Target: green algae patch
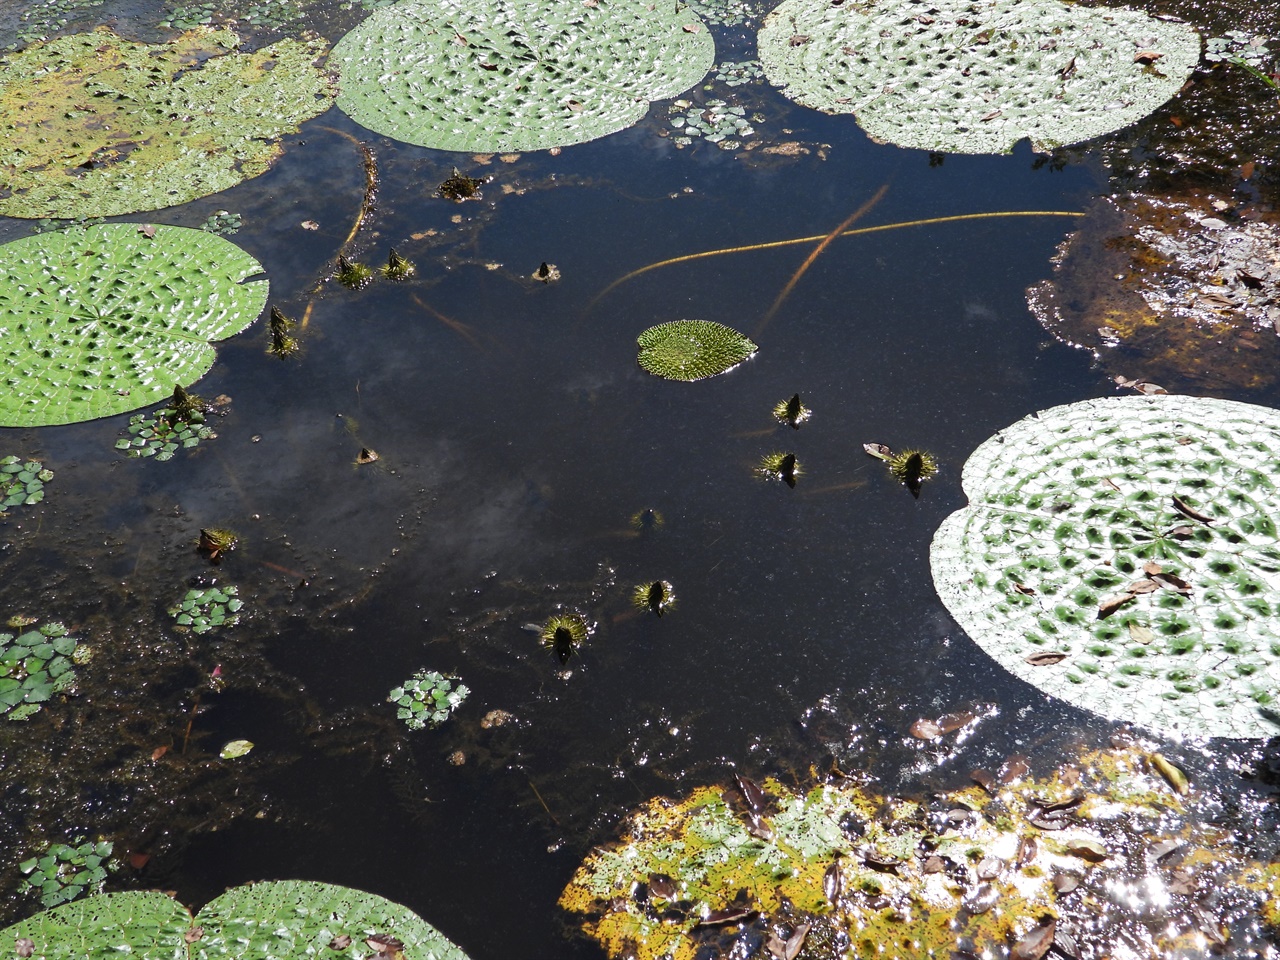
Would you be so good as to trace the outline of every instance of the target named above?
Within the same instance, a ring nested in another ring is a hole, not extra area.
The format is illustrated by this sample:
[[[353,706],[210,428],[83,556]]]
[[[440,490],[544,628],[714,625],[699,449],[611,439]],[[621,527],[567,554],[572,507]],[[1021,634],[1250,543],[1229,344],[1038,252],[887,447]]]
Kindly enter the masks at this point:
[[[915,800],[884,797],[846,779],[797,792],[771,779],[762,787],[701,787],[682,800],[654,799],[629,818],[618,842],[591,852],[561,895],[560,906],[580,917],[587,933],[614,958],[676,960],[729,955],[734,943],[766,944],[762,956],[880,957],[890,960],[953,957],[953,950],[999,956],[1053,924],[1063,931],[1088,929],[1098,951],[1140,943],[1158,956],[1197,921],[1198,898],[1212,891],[1247,914],[1265,915],[1275,873],[1243,857],[1195,803],[1174,794],[1153,767],[1150,754],[1133,747],[1088,752],[1043,778],[996,786],[990,795],[974,787]],[[1117,890],[1167,890],[1166,923],[1155,924],[1138,894],[1128,908],[1117,901]]]
[[[189,385],[206,373],[217,357],[213,342],[232,336],[251,324],[263,309],[268,293],[267,280],[245,281],[264,270],[259,262],[233,243],[198,229],[116,223],[35,235],[0,246],[0,426],[36,426],[72,423],[134,410],[167,399],[177,385]]]
[[[57,38],[0,58],[0,167],[4,172],[0,195],[0,215],[25,218],[65,218],[114,216],[169,207],[220,191],[265,172],[280,152],[280,138],[329,107],[333,93],[327,75],[315,65],[327,47],[320,41],[283,40],[249,54],[235,52],[239,39],[229,30],[198,29],[168,44],[150,45],[124,39],[105,27],[90,32]]]
[[[624,129],[644,118],[650,102],[675,95],[702,79],[714,63],[714,42],[697,16],[683,4],[655,4],[642,0],[611,0],[550,4],[529,0],[403,0],[378,10],[336,44],[330,61],[340,73],[339,107],[353,119],[377,133],[429,148],[475,152],[515,152],[581,143]]]
[[[698,320],[679,320],[652,326],[637,337],[639,365],[647,372],[666,379],[685,381],[695,381],[727,372],[752,356],[759,349],[750,339],[729,327],[712,321]]]
[[[759,56],[767,76],[788,98],[827,113],[853,113],[871,138],[907,147],[958,153],[1008,153],[1021,138],[1029,137],[1037,151],[1084,141],[1127,126],[1148,115],[1177,93],[1200,58],[1200,37],[1186,24],[1166,22],[1126,8],[1086,8],[1049,0],[997,0],[976,4],[963,0],[944,0],[924,6],[909,0],[872,0],[866,3],[812,3],[807,0],[786,0],[769,15],[759,33]]]
[[[326,883],[289,880],[249,884],[228,890],[194,915],[172,898],[159,892],[124,892],[93,896],[46,911],[0,931],[0,939],[7,943],[30,941],[32,955],[51,960],[68,960],[124,954],[148,958],[266,960],[273,957],[331,956],[358,958],[422,957],[426,960],[468,960],[464,952],[407,908],[374,894]]]
[[[932,542],[931,562],[935,586],[947,608],[972,639],[1007,670],[1052,695],[1112,719],[1134,722],[1170,736],[1268,737],[1280,731],[1276,702],[1280,694],[1280,550],[1280,493],[1273,466],[1280,451],[1280,410],[1236,402],[1177,396],[1135,396],[1092,400],[1053,408],[1025,418],[981,444],[964,466],[962,484],[971,504],[943,521]]]

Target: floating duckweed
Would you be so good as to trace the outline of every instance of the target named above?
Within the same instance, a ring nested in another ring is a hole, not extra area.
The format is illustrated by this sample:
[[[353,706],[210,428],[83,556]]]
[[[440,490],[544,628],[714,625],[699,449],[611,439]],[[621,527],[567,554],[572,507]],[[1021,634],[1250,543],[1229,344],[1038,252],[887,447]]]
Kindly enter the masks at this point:
[[[116,440],[115,448],[122,451],[126,457],[139,458],[153,457],[158,461],[169,461],[179,449],[196,447],[202,440],[215,438],[217,434],[205,422],[205,414],[199,409],[192,410],[185,418],[174,407],[170,406],[158,411],[150,417],[144,414],[137,414],[130,418],[128,428],[129,437]]]
[[[761,457],[756,473],[765,480],[779,480],[794,488],[797,478],[803,474],[803,470],[794,453],[786,452],[772,452]]]
[[[270,311],[270,319],[269,326],[271,342],[268,352],[276,357],[283,358],[293,355],[299,350],[298,340],[290,334],[296,326],[296,322],[286,317],[278,308],[273,305]]]
[[[746,60],[744,61],[725,61],[717,65],[714,80],[731,87],[764,80],[763,68],[758,60]]]
[[[75,680],[73,663],[78,661],[76,657],[78,642],[61,623],[51,622],[37,629],[28,631],[17,636],[9,633],[0,633],[0,715],[10,720],[24,720],[40,710],[53,694],[70,690]]]
[[[695,381],[727,372],[753,355],[759,349],[750,339],[723,324],[702,320],[679,320],[656,325],[642,332],[637,339],[639,349],[638,362],[649,373],[671,380]]]
[[[82,840],[75,846],[62,843],[52,843],[42,854],[18,864],[19,870],[25,875],[24,886],[37,895],[46,908],[71,901],[86,893],[93,894],[101,893],[108,872],[118,868],[110,859],[114,844],[104,841],[97,842]]]
[[[209,553],[211,561],[217,562],[222,553],[234,550],[238,544],[238,535],[233,531],[223,528],[207,528],[201,530],[198,545],[200,549]]]
[[[54,475],[52,470],[45,469],[40,461],[33,460],[23,461],[15,455],[0,459],[0,517],[10,507],[20,505],[33,505],[40,502],[44,496],[43,487]]]
[[[657,580],[636,586],[633,591],[632,598],[634,606],[640,609],[648,609],[660,617],[667,611],[675,608],[677,602],[673,586],[669,581]]]
[[[773,416],[781,423],[785,423],[796,429],[811,417],[811,410],[803,404],[798,393],[787,400],[780,401],[773,409]]]
[[[220,210],[208,218],[200,225],[200,229],[213,234],[224,236],[236,233],[242,227],[242,216],[238,213],[233,214],[225,210]]]
[[[419,671],[405,684],[390,691],[386,701],[397,705],[397,718],[404,720],[409,729],[415,730],[439,725],[466,699],[470,692],[468,688],[460,683],[454,685],[458,678],[423,669]]]
[[[233,626],[239,622],[239,612],[243,605],[235,585],[190,589],[180,602],[168,608],[169,615],[175,618],[178,625],[189,629],[195,634],[203,634],[216,627]]]
[[[554,615],[547,620],[542,629],[540,639],[543,646],[555,652],[562,664],[566,663],[573,654],[578,650],[589,634],[589,628],[585,617],[577,613]]]
[[[395,281],[402,281],[407,280],[415,274],[416,269],[413,263],[398,254],[393,247],[390,251],[388,263],[383,270],[384,275]]]
[[[438,186],[436,193],[440,198],[460,203],[469,200],[478,200],[483,198],[479,188],[486,182],[484,178],[471,178],[462,175],[458,169],[454,166],[453,174]]]
[[[741,148],[741,142],[736,138],[750,136],[756,132],[745,116],[746,110],[741,106],[731,106],[721,99],[707,99],[703,105],[693,105],[687,100],[677,100],[670,108],[672,129],[687,137],[700,137],[722,149],[729,150]]]
[[[361,289],[367,286],[373,279],[373,271],[366,265],[356,261],[352,261],[343,255],[339,255],[335,275],[339,283],[351,289]]]

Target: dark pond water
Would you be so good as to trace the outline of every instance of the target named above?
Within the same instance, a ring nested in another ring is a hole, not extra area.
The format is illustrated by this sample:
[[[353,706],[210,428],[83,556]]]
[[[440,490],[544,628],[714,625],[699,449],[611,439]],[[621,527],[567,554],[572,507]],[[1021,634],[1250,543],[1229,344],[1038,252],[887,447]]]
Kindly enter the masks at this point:
[[[214,440],[168,463],[120,459],[113,446],[128,417],[66,427],[0,431],[0,452],[40,457],[58,473],[45,503],[0,522],[0,610],[64,620],[99,649],[76,699],[1,733],[6,892],[18,889],[13,863],[35,838],[100,833],[151,859],[116,876],[113,885],[170,888],[194,905],[249,879],[300,877],[363,887],[409,905],[475,957],[599,957],[598,947],[567,935],[556,898],[586,851],[612,836],[627,808],[730,775],[803,774],[830,754],[871,771],[886,790],[921,791],[1018,750],[1048,769],[1077,745],[1106,743],[1113,726],[1045,697],[996,666],[954,625],[931,586],[927,545],[940,520],[962,504],[960,465],[990,433],[1039,408],[1115,393],[1109,374],[1046,335],[1026,308],[1025,289],[1050,275],[1050,257],[1076,221],[1052,215],[917,226],[834,240],[766,323],[764,316],[815,244],[729,254],[655,269],[597,297],[612,280],[649,263],[695,252],[826,234],[884,186],[887,190],[859,227],[990,211],[1081,211],[1108,186],[1106,169],[1089,150],[1046,163],[1024,147],[1007,157],[930,156],[868,141],[853,121],[795,108],[764,85],[748,88],[764,140],[806,145],[797,158],[738,155],[704,143],[680,150],[660,134],[664,103],[640,127],[562,152],[478,161],[373,137],[334,110],[302,127],[272,172],[214,198],[132,219],[195,226],[220,209],[242,215],[236,241],[266,265],[273,304],[306,323],[298,359],[271,358],[262,322],[223,346],[199,393],[232,397]],[[728,375],[692,385],[657,380],[637,369],[635,335],[657,321],[715,319],[754,335],[759,355]],[[392,245],[419,267],[414,281],[350,291],[324,279],[362,204],[366,175],[354,137],[368,144],[379,165],[377,203],[353,245],[362,260],[381,264]],[[407,734],[382,700],[422,666],[459,675],[472,696],[441,729]],[[175,632],[163,609],[196,577],[238,584],[252,614],[213,640]],[[1162,747],[1227,796],[1252,791],[1253,746]],[[932,450],[943,467],[916,501],[861,449],[867,441]],[[526,627],[564,608],[585,613],[595,630],[566,671]],[[960,746],[928,747],[906,735],[911,720],[967,709],[983,717]],[[631,607],[633,586],[660,577],[676,585],[679,607],[660,620]],[[806,472],[794,490],[752,475],[761,455],[792,449]],[[491,178],[480,201],[455,205],[434,195],[453,168]],[[241,545],[215,568],[194,547],[199,528],[234,527]],[[770,409],[797,391],[815,413],[797,433],[774,422]],[[233,737],[258,745],[237,767],[211,759]],[[741,29],[723,31],[720,60],[751,55]],[[559,265],[564,279],[548,286],[527,279],[543,260]],[[646,508],[662,515],[661,528],[638,534],[629,520]],[[4,240],[30,233],[29,222],[3,220]],[[14,920],[34,907],[14,894],[3,915]],[[503,727],[480,726],[495,708],[516,717]],[[227,688],[214,694],[207,677],[220,664]],[[355,467],[362,446],[382,459]]]

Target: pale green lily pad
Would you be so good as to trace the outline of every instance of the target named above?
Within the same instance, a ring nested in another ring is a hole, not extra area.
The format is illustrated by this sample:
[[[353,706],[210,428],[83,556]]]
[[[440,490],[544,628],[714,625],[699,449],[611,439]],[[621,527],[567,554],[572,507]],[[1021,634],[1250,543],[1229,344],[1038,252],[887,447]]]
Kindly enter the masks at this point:
[[[340,72],[339,107],[355,120],[377,133],[430,148],[475,152],[516,152],[585,142],[631,126],[645,115],[650,101],[676,95],[703,78],[714,62],[714,42],[696,14],[680,3],[653,4],[647,0],[547,3],[534,0],[406,0],[380,9],[335,45],[330,61]]]
[[[368,941],[391,937],[403,944],[403,955],[418,960],[467,960],[466,955],[435,928],[404,907],[376,895],[336,885],[307,881],[281,881],[250,884],[229,890],[193,916],[180,903],[159,892],[128,892],[93,896],[49,910],[0,931],[0,942],[11,944],[24,937],[33,941],[34,955],[49,960],[82,960],[86,957],[127,955],[137,960],[212,960],[217,957],[244,960],[329,955],[347,960],[370,960],[381,955]]]
[[[116,223],[83,229],[45,233],[13,241],[0,248],[0,426],[34,426],[77,422],[134,410],[166,399],[177,385],[188,386],[207,372],[217,356],[212,342],[238,334],[260,314],[268,296],[267,280],[242,282],[264,270],[260,263],[235,244],[201,230],[158,225],[150,238],[136,224]]]
[[[150,45],[126,40],[104,27],[91,32],[57,38],[0,58],[0,167],[6,171],[0,195],[0,215],[28,218],[64,218],[113,216],[163,208],[220,191],[265,172],[280,152],[280,138],[328,108],[333,94],[328,78],[314,63],[326,52],[323,41],[284,40],[250,53],[233,53],[239,39],[230,30],[199,29],[168,44]]]
[[[1048,693],[1109,718],[1131,721],[1170,736],[1268,737],[1280,732],[1280,582],[1280,487],[1274,467],[1280,455],[1280,411],[1238,402],[1178,396],[1136,396],[1093,400],[1048,409],[1016,423],[980,445],[964,466],[962,483],[971,505],[946,518],[934,537],[931,554],[934,582],[944,603],[966,632],[1006,669]]]
[[[638,363],[648,372],[667,379],[685,381],[700,380],[726,372],[752,356],[759,349],[750,339],[723,324],[702,320],[681,320],[660,324],[643,331],[636,340],[639,346]]]
[[[1200,37],[1187,24],[1164,21],[1126,8],[1087,8],[1050,0],[938,0],[925,6],[910,0],[881,0],[840,4],[785,0],[767,19],[758,36],[759,56],[768,77],[791,99],[827,113],[853,113],[871,138],[911,148],[958,153],[1008,153],[1021,138],[1029,137],[1037,151],[1083,141],[1126,127],[1157,109],[1180,89],[1200,57]]]

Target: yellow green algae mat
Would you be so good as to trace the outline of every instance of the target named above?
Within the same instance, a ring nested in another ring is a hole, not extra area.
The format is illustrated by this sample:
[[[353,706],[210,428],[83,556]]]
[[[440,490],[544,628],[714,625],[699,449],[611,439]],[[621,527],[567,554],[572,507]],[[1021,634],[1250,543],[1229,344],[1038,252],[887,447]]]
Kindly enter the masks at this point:
[[[738,777],[738,788],[702,787],[681,800],[654,799],[630,817],[618,842],[592,851],[559,898],[613,959],[692,960],[706,956],[756,956],[779,960],[878,957],[888,960],[994,955],[1039,960],[1055,942],[1067,957],[1072,943],[1087,936],[1091,955],[1106,956],[1111,948],[1151,956],[1176,956],[1221,938],[1198,904],[1203,896],[1217,895],[1219,910],[1274,926],[1280,867],[1253,862],[1217,827],[1177,768],[1162,757],[1132,746],[1084,753],[1042,779],[994,781],[990,793],[976,786],[915,800],[880,796],[847,778],[798,791],[771,779],[760,787]]]

